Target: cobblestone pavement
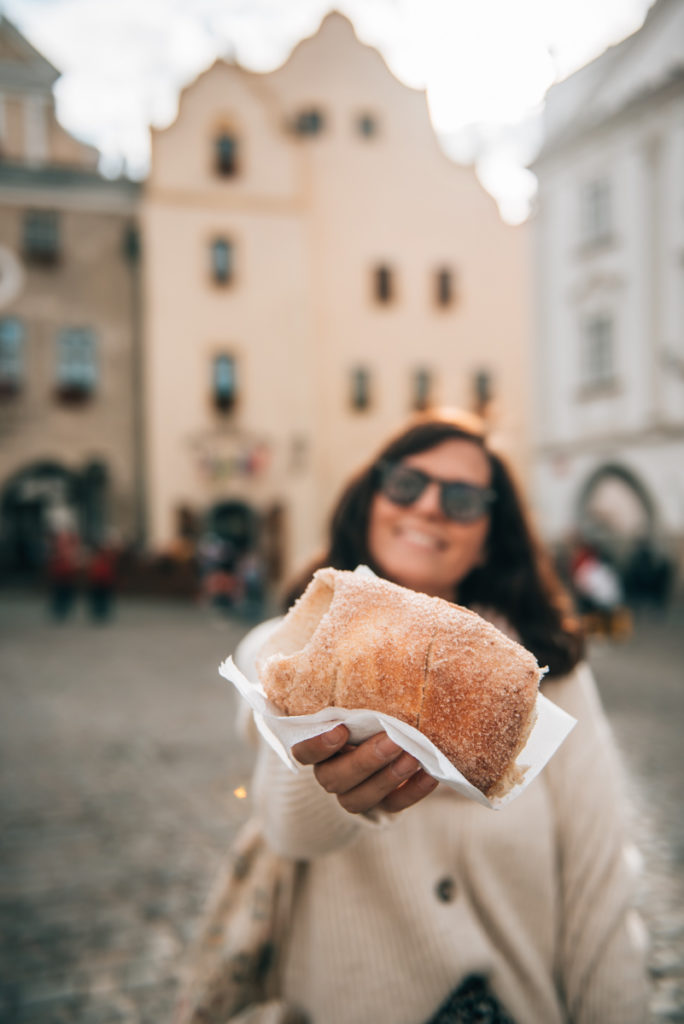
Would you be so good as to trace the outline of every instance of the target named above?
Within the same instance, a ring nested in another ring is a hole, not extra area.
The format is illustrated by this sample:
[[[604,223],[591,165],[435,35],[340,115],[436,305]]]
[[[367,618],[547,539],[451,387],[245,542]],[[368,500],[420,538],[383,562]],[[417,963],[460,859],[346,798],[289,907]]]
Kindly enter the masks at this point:
[[[215,670],[246,629],[244,622],[213,618],[207,610],[186,604],[123,602],[113,623],[97,628],[80,616],[60,627],[49,623],[35,598],[0,596],[0,649],[2,653],[0,700],[0,1016],[1,1024],[167,1024],[176,991],[179,966],[222,855],[250,807],[233,792],[248,783],[252,756],[232,732],[236,696]],[[684,611],[672,614],[668,622],[646,622],[623,644],[593,643],[592,661],[626,763],[635,829],[644,860],[641,905],[653,937],[653,1024],[684,1020],[684,815],[678,789],[682,774]]]
[[[684,777],[684,605],[677,605],[664,618],[638,617],[631,639],[618,644],[596,641],[591,644],[590,658],[625,766],[634,838],[644,863],[640,890],[640,909],[651,936],[650,967],[654,982],[652,1022],[684,1022],[684,805],[681,794]]]
[[[178,963],[223,853],[249,808],[232,793],[249,778],[250,756],[233,733],[234,697],[231,686],[217,675],[217,665],[232,650],[245,627],[189,605],[125,603],[109,626],[92,626],[81,616],[59,627],[46,622],[36,601],[0,602],[3,675],[0,710],[0,811],[3,823],[0,839],[0,1020],[5,1024],[116,1023],[167,1024],[174,995]]]

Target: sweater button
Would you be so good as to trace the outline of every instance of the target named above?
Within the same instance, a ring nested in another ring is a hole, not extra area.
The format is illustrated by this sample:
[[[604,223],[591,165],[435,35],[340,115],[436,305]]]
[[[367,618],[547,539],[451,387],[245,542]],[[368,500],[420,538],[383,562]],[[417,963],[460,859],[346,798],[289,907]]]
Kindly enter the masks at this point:
[[[452,902],[455,897],[456,886],[453,878],[446,876],[438,881],[435,886],[435,892],[438,899],[442,902],[447,903]]]

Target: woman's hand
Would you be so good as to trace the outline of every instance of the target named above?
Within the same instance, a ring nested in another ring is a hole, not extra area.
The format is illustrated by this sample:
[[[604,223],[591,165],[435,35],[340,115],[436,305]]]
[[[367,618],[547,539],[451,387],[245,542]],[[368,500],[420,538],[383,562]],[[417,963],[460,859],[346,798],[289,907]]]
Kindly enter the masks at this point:
[[[392,813],[400,811],[416,803],[435,789],[438,783],[422,769],[415,758],[404,751],[382,731],[357,746],[348,745],[349,732],[345,726],[341,725],[331,731],[295,745],[291,751],[300,764],[313,765],[316,779],[327,792],[335,794],[342,807],[351,813],[362,813],[378,809]]]

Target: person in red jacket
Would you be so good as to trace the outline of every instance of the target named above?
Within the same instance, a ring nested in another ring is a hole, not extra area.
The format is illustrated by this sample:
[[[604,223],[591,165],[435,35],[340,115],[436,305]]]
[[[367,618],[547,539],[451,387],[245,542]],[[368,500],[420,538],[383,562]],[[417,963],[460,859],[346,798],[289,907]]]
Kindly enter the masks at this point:
[[[58,622],[63,622],[72,612],[76,598],[82,554],[80,538],[75,529],[65,526],[60,526],[50,535],[46,567],[49,592],[49,608],[52,618]]]
[[[87,564],[87,587],[89,607],[91,618],[96,622],[107,622],[111,616],[113,605],[116,581],[117,561],[117,551],[111,543],[103,542],[92,549]]]

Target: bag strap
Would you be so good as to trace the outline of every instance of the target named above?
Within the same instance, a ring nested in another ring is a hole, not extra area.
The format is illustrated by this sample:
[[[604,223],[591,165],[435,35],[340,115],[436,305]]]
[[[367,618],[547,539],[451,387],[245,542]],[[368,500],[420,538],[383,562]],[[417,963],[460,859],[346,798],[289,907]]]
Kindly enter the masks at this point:
[[[269,998],[281,997],[285,954],[289,940],[296,895],[301,883],[307,862],[280,857],[279,873],[274,902],[272,932],[272,949],[273,963],[267,975],[266,993]]]
[[[175,1020],[177,1024],[221,1024],[249,1005],[279,998],[284,945],[288,939],[296,886],[304,865],[278,855],[267,845],[260,820],[252,817],[242,826],[231,845],[230,851],[213,887],[201,920],[199,933],[187,965],[186,981]]]

